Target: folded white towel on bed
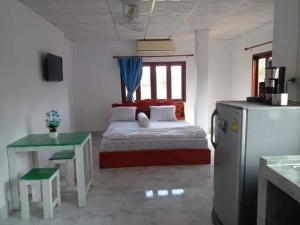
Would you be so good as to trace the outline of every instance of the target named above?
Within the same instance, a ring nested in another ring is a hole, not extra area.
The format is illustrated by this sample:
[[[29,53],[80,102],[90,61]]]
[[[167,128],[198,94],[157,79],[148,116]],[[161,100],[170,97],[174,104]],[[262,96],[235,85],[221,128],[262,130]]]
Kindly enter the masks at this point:
[[[174,127],[170,128],[154,129],[149,128],[140,130],[133,129],[131,130],[129,129],[125,132],[121,130],[117,129],[110,129],[106,131],[102,136],[112,140],[129,139],[142,139],[163,138],[204,138],[206,137],[206,133],[201,127],[197,126],[186,126],[184,127]]]
[[[145,113],[141,112],[139,113],[138,114],[138,122],[140,126],[145,128],[149,126],[149,119]]]

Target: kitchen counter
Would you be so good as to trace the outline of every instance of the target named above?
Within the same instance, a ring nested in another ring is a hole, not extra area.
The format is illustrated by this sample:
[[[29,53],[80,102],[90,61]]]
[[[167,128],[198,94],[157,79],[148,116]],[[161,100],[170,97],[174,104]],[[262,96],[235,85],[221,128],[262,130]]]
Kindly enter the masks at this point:
[[[294,224],[294,220],[298,219],[288,215],[289,213],[294,214],[299,214],[300,210],[300,155],[296,155],[294,156],[278,156],[262,157],[260,161],[258,193],[258,204],[257,225],[274,224],[269,221],[275,221],[274,225],[275,224],[279,224],[278,220],[285,220],[285,224]],[[286,212],[282,213],[280,207],[286,209]],[[268,207],[274,208],[271,211]],[[276,215],[279,218],[275,219]],[[274,199],[278,200],[272,200],[272,196]],[[287,207],[294,206],[291,208]],[[288,220],[291,222],[286,222]],[[292,200],[285,200],[290,199]]]

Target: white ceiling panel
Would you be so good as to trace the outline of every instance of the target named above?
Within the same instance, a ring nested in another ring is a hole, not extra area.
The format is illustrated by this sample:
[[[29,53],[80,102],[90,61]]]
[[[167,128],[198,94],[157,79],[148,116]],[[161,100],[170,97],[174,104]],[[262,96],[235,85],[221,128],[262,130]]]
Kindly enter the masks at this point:
[[[176,34],[176,38],[182,40],[187,40],[189,41],[193,40],[195,35],[193,31],[189,31],[189,32],[182,33],[178,33]]]
[[[232,22],[234,21],[226,22],[221,21],[216,24],[218,25],[211,26],[210,30],[231,30],[238,29],[242,26],[247,23],[248,22],[246,22],[242,20],[243,21]]]
[[[173,14],[180,13],[178,14],[184,13],[188,13],[192,10],[196,3],[197,2],[189,1],[160,1],[155,4],[154,13],[162,13],[167,14],[165,13]]]
[[[134,23],[143,23],[143,24],[147,23],[148,19],[148,15],[141,15],[141,13],[138,17],[134,18],[135,19],[131,22]],[[114,20],[121,19],[125,22],[128,22],[129,21],[128,18],[127,18],[122,14],[112,14],[112,19]]]
[[[82,7],[81,9],[82,3],[82,1],[80,0],[64,0],[62,1],[63,11],[66,13],[70,14],[77,13],[81,13],[82,11]]]
[[[184,19],[186,15],[184,14],[155,14],[151,16],[150,23],[153,24],[159,25],[164,24],[177,24],[183,22]]]
[[[68,29],[79,29],[83,28],[81,26],[77,26],[78,23],[77,22],[71,15],[61,14],[49,14],[45,15],[45,18],[54,25],[61,29],[65,31]]]
[[[107,32],[101,31],[89,31],[88,33],[87,31],[88,38],[87,36],[87,41],[100,41],[98,40],[105,41],[112,41],[119,40],[119,39],[115,33],[109,34],[105,33]]]
[[[244,29],[248,31],[248,32],[252,30],[256,29],[266,24],[264,23],[254,23],[250,22],[250,23],[245,24],[241,27],[239,28],[242,30]]]
[[[44,14],[52,14],[50,13],[57,14],[62,13],[64,12],[63,7],[63,2],[60,0],[55,0],[51,1],[47,0],[21,0],[21,2],[22,2],[30,7],[35,11],[43,15]]]
[[[106,0],[81,0],[81,7],[82,13],[109,13],[109,9],[106,3]]]
[[[108,0],[108,2],[110,9],[113,14],[118,14],[123,13],[123,5],[122,0]],[[152,1],[141,1],[139,2],[138,3],[139,9],[139,13],[144,14],[148,14],[150,11],[152,3]]]
[[[91,14],[74,14],[73,17],[80,23],[98,24],[113,24],[113,22],[112,18],[110,14],[98,14],[95,13]]]
[[[132,40],[131,36],[132,37],[134,37],[136,39],[143,39],[144,37],[144,33],[146,32],[142,31],[143,32],[133,31],[128,29],[124,27],[117,24],[116,27],[117,28],[117,32],[121,40]]]
[[[55,15],[46,15],[46,19],[57,27],[65,33],[65,36],[71,40],[83,40],[88,37],[88,35],[83,27],[76,22],[76,20],[70,15],[59,14]]]
[[[209,34],[209,38],[212,39],[223,39],[222,37],[224,37],[229,33],[231,32],[228,30],[211,30]],[[223,38],[225,39],[227,38]]]
[[[195,10],[194,9],[193,15],[204,16],[212,16],[219,17],[224,15],[229,14],[236,9],[236,8],[240,4],[235,1],[216,1],[212,0],[210,1],[200,2]]]
[[[81,24],[81,26],[85,29],[89,31],[103,31],[105,33],[111,34],[115,34],[115,30],[114,25],[98,24]]]
[[[169,38],[169,37],[174,31],[177,28],[178,24],[168,24],[162,25],[159,27],[158,27],[155,25],[150,24],[148,28],[147,37],[148,38]]]
[[[156,0],[154,7],[153,15],[150,13],[153,0],[140,0],[138,3],[139,15],[132,20],[128,20],[124,14],[122,1],[129,1],[127,0],[20,0],[46,19],[63,31],[70,40],[114,40],[118,39],[125,40],[132,40],[144,38],[145,33],[147,38],[158,38],[179,37],[183,39],[189,39],[195,30],[207,29],[211,30],[210,37],[214,39],[228,39],[237,37],[241,35],[273,21],[274,11],[274,0]]]
[[[186,19],[186,25],[190,25],[189,26],[194,28],[194,30],[207,29],[208,29],[214,25],[215,25],[218,20],[219,22],[219,19],[217,17],[213,16],[202,16],[192,15]]]

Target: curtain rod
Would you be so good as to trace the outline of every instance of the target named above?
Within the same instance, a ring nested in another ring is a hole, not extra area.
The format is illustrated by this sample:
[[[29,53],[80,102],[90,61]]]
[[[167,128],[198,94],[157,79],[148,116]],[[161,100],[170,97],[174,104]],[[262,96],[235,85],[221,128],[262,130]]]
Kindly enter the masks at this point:
[[[273,43],[273,41],[270,41],[260,44],[245,48],[244,50],[246,51],[254,48],[269,44]]]
[[[138,55],[130,56],[113,56],[113,58],[117,58],[128,57],[140,57],[145,58],[160,57],[183,57],[181,56],[188,57],[192,57],[195,55],[193,54],[179,54],[175,55],[154,55],[142,56]]]

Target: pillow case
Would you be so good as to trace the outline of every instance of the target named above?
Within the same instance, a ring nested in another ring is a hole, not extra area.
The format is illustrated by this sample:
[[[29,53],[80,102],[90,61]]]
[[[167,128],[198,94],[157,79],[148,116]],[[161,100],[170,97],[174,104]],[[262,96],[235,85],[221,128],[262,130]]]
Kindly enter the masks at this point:
[[[140,112],[139,114],[138,112],[138,122],[141,127],[145,127],[144,128],[149,126],[149,119],[145,113],[144,112]]]
[[[112,109],[111,118],[111,122],[114,121],[135,121],[136,115],[136,108],[138,107],[115,107],[113,108]]]
[[[150,106],[150,120],[153,121],[175,121],[177,120],[175,112],[176,112],[176,108],[174,105],[171,105],[167,106]]]

